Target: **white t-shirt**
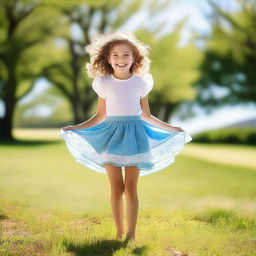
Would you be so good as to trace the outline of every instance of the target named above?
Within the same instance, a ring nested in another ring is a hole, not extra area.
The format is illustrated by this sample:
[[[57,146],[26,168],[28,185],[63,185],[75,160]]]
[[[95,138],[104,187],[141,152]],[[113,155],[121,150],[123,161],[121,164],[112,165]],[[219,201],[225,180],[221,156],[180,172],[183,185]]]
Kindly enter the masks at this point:
[[[150,92],[153,87],[154,82],[151,74],[149,72],[143,76],[141,76],[134,74],[128,79],[118,79],[112,75],[99,76],[99,75],[95,77],[92,83],[92,87],[97,94],[102,98],[106,99],[106,112],[107,116],[111,115],[141,115],[142,111],[140,103],[140,99],[146,96]]]

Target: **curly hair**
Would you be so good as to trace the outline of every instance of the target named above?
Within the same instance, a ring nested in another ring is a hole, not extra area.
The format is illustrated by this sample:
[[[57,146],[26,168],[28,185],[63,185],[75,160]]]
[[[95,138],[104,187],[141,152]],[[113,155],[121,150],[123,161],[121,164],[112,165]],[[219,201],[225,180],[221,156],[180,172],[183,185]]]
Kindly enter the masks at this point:
[[[115,45],[123,43],[127,44],[131,48],[133,55],[134,60],[132,65],[130,68],[130,72],[135,74],[142,75],[149,72],[149,67],[151,62],[148,56],[150,48],[149,46],[144,44],[137,39],[131,32],[113,32],[115,33],[99,34],[95,35],[92,39],[91,44],[87,45],[84,49],[89,54],[90,58],[90,62],[86,63],[86,70],[89,77],[94,78],[98,75],[107,75],[112,74],[114,70],[108,61],[109,54],[111,50]]]

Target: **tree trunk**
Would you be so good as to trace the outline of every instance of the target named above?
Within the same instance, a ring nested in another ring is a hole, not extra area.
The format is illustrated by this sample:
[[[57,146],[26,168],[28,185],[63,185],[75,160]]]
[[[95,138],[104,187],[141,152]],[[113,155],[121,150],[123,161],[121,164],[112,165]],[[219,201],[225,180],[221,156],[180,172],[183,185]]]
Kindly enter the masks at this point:
[[[75,97],[72,97],[72,101],[71,106],[73,114],[73,125],[77,125],[80,121],[79,112],[79,108],[78,103]]]
[[[172,113],[173,113],[175,109],[178,104],[176,103],[172,103],[168,102],[164,104],[164,108],[165,110],[163,120],[164,122],[168,122],[170,118]]]
[[[15,105],[14,91],[13,90],[9,90],[8,89],[7,94],[4,100],[5,107],[5,111],[4,115],[0,120],[0,140],[14,140],[14,138],[12,132],[13,120],[13,116]]]
[[[5,115],[4,117],[0,118],[0,138],[1,142],[3,140],[12,140],[14,139],[12,133],[12,128],[11,130],[12,125],[12,121],[10,116]]]

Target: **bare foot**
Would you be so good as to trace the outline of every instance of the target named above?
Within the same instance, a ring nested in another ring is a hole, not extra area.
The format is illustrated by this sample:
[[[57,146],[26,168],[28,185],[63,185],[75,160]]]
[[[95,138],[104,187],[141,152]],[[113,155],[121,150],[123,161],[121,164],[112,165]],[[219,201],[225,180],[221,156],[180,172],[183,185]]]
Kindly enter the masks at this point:
[[[125,240],[130,241],[135,241],[135,235],[126,234],[126,236]]]
[[[116,236],[116,240],[122,240],[124,235],[125,234],[117,234]]]

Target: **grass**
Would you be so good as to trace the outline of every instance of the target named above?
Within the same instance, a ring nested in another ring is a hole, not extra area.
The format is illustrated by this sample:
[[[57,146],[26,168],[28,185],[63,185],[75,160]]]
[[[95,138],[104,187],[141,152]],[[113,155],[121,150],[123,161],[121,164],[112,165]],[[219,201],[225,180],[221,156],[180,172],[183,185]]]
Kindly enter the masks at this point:
[[[241,145],[236,145],[220,143],[212,144],[205,144],[195,143],[189,146],[184,148],[183,154],[193,156],[204,159],[214,162],[231,165],[236,166],[246,167],[250,167],[256,170],[256,160],[255,155],[256,151],[255,146]]]
[[[51,137],[38,133],[34,133],[33,140],[28,141],[24,132],[22,141],[11,144],[0,144],[0,222],[1,226],[0,255],[48,255],[52,256],[81,255],[112,255],[116,256],[131,255],[173,255],[176,250],[195,256],[238,256],[256,256],[256,220],[255,216],[256,204],[256,189],[255,185],[256,173],[253,167],[225,163],[195,155],[186,154],[185,150],[192,152],[194,147],[210,150],[212,146],[191,144],[186,145],[183,153],[176,157],[176,163],[166,169],[148,176],[140,178],[138,184],[139,206],[139,212],[136,239],[135,243],[127,243],[114,240],[115,230],[110,203],[110,190],[107,175],[94,172],[76,163],[66,148],[63,141],[58,139],[58,132],[51,131]],[[243,153],[245,149],[242,145],[236,146],[226,145],[228,151],[233,155],[233,150]],[[214,146],[214,148],[224,150],[225,145]],[[256,150],[252,147],[248,148],[252,152]],[[44,137],[43,141],[39,141],[40,137]]]

